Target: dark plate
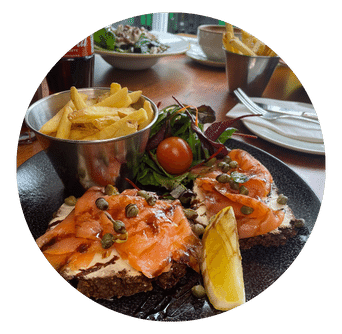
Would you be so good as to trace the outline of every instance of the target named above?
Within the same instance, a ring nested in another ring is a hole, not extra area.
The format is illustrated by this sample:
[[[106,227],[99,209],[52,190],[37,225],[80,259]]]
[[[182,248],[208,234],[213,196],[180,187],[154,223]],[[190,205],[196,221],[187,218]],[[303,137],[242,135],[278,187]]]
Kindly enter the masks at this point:
[[[294,172],[279,160],[265,152],[247,144],[231,139],[228,143],[229,148],[240,148],[246,150],[265,165],[271,173],[280,191],[289,197],[289,205],[297,218],[304,218],[306,223],[305,227],[300,229],[297,235],[288,241],[286,245],[275,248],[255,247],[249,250],[241,251],[242,255],[244,278],[247,301],[257,296],[279,278],[297,257],[303,247],[315,224],[319,211],[321,203],[309,186]],[[200,276],[189,270],[188,274],[172,290],[164,291],[157,287],[151,292],[138,294],[134,296],[110,300],[97,300],[96,302],[114,311],[139,318],[164,321],[179,321],[199,319],[221,313],[212,308],[206,299],[197,300],[190,292],[191,287],[201,281]],[[68,194],[44,152],[40,152],[27,161],[18,168],[17,175],[18,189],[23,212],[30,230],[35,240],[44,233],[53,214],[58,208]]]

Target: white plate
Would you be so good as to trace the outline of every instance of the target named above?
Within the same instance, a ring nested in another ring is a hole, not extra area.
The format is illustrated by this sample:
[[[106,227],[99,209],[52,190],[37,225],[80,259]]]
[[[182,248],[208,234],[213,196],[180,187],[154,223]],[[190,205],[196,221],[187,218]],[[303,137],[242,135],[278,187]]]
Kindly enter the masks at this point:
[[[180,54],[185,53],[190,47],[189,42],[185,39],[179,36],[174,35],[169,33],[165,33],[153,31],[150,32],[155,35],[161,43],[168,45],[169,47],[167,51],[159,54],[145,54],[125,53],[121,53],[107,50],[100,48],[96,46],[94,49],[95,53],[99,54],[104,60],[114,67],[119,69],[130,70],[141,70],[149,68],[157,63],[160,58],[162,57]]]
[[[209,66],[216,67],[224,68],[225,66],[225,62],[221,62],[209,60],[200,47],[197,43],[192,43],[190,44],[190,48],[186,53],[186,55],[196,62]]]
[[[282,147],[294,150],[300,152],[313,154],[320,155],[325,155],[324,143],[319,143],[307,142],[298,140],[283,136],[280,134],[262,126],[255,124],[250,123],[242,120],[243,124],[253,133],[259,137],[267,141]]]

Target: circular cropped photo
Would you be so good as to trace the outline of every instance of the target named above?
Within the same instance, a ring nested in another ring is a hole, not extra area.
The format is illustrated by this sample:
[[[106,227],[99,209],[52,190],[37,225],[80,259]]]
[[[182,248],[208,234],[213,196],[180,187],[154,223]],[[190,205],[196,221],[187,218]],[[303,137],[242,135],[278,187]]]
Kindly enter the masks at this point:
[[[325,152],[322,132],[316,112],[301,82],[277,52],[250,32],[223,20],[187,13],[154,13],[134,17],[108,25],[79,41],[50,70],[43,79],[26,113],[19,141],[17,160],[17,180],[20,200],[25,218],[35,242],[46,259],[46,266],[52,266],[65,282],[93,301],[114,312],[147,321],[176,322],[209,318],[242,306],[272,285],[291,265],[305,245],[315,224],[320,209],[325,179]]]

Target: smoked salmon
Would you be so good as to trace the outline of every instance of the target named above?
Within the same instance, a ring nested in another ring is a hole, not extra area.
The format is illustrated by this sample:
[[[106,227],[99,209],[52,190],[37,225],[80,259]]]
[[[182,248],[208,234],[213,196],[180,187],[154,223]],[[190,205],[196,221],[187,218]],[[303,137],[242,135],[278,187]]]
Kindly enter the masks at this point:
[[[133,268],[131,272],[143,274],[147,279],[152,279],[170,270],[174,263],[186,264],[199,273],[199,261],[201,250],[201,241],[192,231],[189,222],[185,216],[179,200],[170,201],[157,199],[151,206],[144,197],[138,195],[136,189],[129,189],[115,195],[106,195],[103,187],[92,187],[78,200],[74,208],[66,218],[49,230],[36,241],[43,253],[56,270],[69,279],[81,274],[91,266],[98,265],[97,261],[104,262],[108,259],[112,261],[113,257],[127,263],[126,269]],[[123,222],[125,229],[125,238],[115,230],[114,220]],[[138,213],[134,216],[127,216],[126,206],[135,204]],[[107,235],[111,235],[116,242],[108,247],[104,247],[103,238]],[[96,202],[101,197],[109,206],[100,209]],[[124,272],[121,267],[120,272]]]
[[[239,237],[241,239],[254,237],[259,235],[263,235],[276,229],[283,223],[285,215],[283,207],[279,207],[275,210],[268,205],[269,197],[273,184],[273,180],[272,176],[265,166],[247,152],[239,149],[235,149],[230,152],[228,156],[221,161],[217,161],[214,166],[206,167],[199,167],[191,171],[198,175],[194,183],[194,191],[197,196],[194,206],[199,214],[201,223],[207,225],[211,217],[227,206],[232,206],[237,220]]]

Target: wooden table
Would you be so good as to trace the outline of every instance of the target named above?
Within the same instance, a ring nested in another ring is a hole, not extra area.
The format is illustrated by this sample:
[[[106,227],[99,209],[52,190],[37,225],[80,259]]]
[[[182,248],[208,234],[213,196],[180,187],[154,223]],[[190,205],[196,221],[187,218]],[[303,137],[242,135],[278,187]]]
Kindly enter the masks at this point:
[[[109,87],[110,83],[117,82],[131,90],[142,90],[144,95],[152,99],[156,104],[160,102],[160,108],[176,103],[171,96],[175,97],[184,104],[199,106],[203,104],[210,106],[216,111],[217,120],[228,119],[227,114],[237,103],[233,96],[228,95],[225,68],[208,67],[193,61],[185,55],[181,55],[161,58],[159,62],[150,69],[141,71],[127,71],[115,69],[103,60],[100,56],[96,55],[95,62],[95,76],[94,85],[98,87]],[[305,180],[317,195],[322,201],[325,179],[325,156],[302,153],[277,146],[262,139],[253,139],[234,136],[237,140],[241,140],[264,150],[281,160]],[[285,65],[278,65],[263,95],[265,97],[310,103],[309,97],[292,71]],[[42,149],[37,140],[31,144],[18,146],[17,167]],[[242,133],[251,134],[240,121],[235,126]],[[45,86],[45,95],[47,90]]]

